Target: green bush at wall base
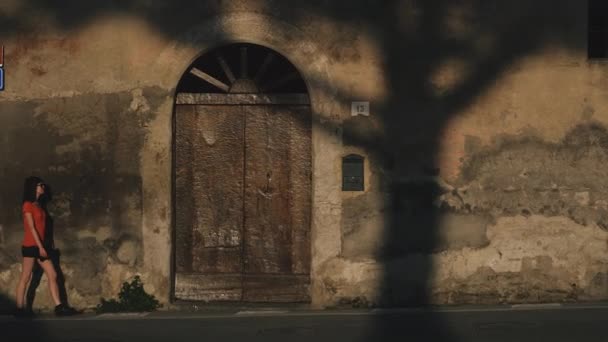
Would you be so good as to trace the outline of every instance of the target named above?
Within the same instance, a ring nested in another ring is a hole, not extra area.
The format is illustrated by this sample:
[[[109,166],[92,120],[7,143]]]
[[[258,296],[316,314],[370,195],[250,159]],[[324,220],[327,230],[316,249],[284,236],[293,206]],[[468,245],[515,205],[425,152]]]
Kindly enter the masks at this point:
[[[118,300],[112,299],[107,300],[103,298],[101,299],[101,303],[96,306],[96,313],[134,312],[147,312],[155,310],[161,306],[154,296],[145,292],[143,285],[139,276],[135,276],[131,283],[125,282],[123,284],[120,292],[118,295]]]

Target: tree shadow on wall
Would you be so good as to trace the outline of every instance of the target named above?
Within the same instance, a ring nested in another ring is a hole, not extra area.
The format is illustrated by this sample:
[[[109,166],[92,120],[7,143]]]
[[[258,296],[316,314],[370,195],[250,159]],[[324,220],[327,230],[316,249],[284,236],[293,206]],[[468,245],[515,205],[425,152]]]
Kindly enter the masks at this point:
[[[305,3],[306,9],[348,26],[368,28],[380,43],[388,92],[385,103],[372,105],[374,114],[380,117],[379,129],[373,134],[361,127],[372,126],[368,120],[359,117],[345,120],[343,139],[345,145],[357,146],[368,151],[371,160],[377,164],[373,169],[380,176],[381,192],[385,194],[384,217],[385,225],[382,251],[376,256],[384,270],[378,306],[384,307],[429,307],[437,303],[459,303],[433,288],[434,258],[442,248],[440,238],[441,221],[444,214],[456,210],[440,200],[442,196],[465,182],[460,178],[447,186],[441,178],[440,155],[450,121],[470,106],[500,78],[513,71],[514,63],[548,46],[579,52],[586,50],[586,3],[566,0],[550,1],[456,1],[446,0],[426,1],[390,0],[373,7],[369,1],[325,2],[326,6],[314,6],[315,1]],[[428,311],[418,315],[378,315],[368,341],[386,341],[410,338],[438,341],[457,341],[465,338],[453,329],[446,315]],[[446,76],[454,65],[460,73],[456,77]],[[347,92],[338,90],[346,103],[352,100]],[[565,62],[557,54],[553,66]],[[463,215],[475,214],[464,209]]]
[[[385,226],[382,251],[376,256],[385,271],[378,305],[383,307],[430,306],[434,300],[431,285],[433,270],[433,254],[439,250],[439,227],[443,212],[439,197],[447,191],[439,179],[442,173],[438,161],[447,127],[452,119],[471,105],[501,77],[510,72],[517,61],[547,46],[576,51],[586,50],[586,2],[570,0],[509,0],[492,1],[470,0],[387,0],[380,2],[361,0],[339,1],[311,0],[293,6],[288,1],[267,1],[271,14],[300,27],[309,26],[311,17],[326,19],[350,29],[369,33],[379,46],[387,94],[383,103],[372,103],[374,119],[380,128],[370,134],[368,119],[352,118],[344,122],[343,140],[345,145],[355,146],[366,150],[380,179],[381,191],[387,199],[384,204]],[[19,7],[17,14],[0,21],[0,32],[10,33],[27,25],[32,7],[51,15],[62,29],[72,29],[83,26],[99,16],[111,13],[127,13],[143,18],[170,40],[179,40],[188,29],[199,26],[204,19],[221,9],[221,1],[179,1],[162,3],[131,1],[114,2],[102,1],[65,1],[60,4],[41,0],[29,0]],[[378,316],[375,329],[369,337],[369,341],[384,341],[411,335],[432,340],[458,340],[448,329],[443,317],[429,313],[405,322],[400,317]],[[348,104],[354,95],[350,89],[339,89],[325,80],[316,80],[341,103]],[[336,40],[326,51],[336,51],[334,63],[340,63],[343,58],[340,49],[348,48]],[[452,80],[442,72],[454,64],[463,72]],[[320,122],[332,113],[321,113],[314,121]],[[337,128],[326,123],[318,125],[333,132]]]

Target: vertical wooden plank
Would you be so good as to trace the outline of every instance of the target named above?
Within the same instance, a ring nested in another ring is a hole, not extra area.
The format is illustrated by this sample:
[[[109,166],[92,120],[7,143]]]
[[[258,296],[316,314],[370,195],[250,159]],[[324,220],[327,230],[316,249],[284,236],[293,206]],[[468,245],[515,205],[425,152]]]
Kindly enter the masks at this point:
[[[310,268],[311,161],[311,120],[308,106],[257,106],[246,108],[245,218],[244,241],[244,253],[243,300],[254,302],[309,302]]]
[[[275,107],[282,111],[276,115],[286,115],[290,121],[290,139],[289,158],[291,166],[289,170],[290,190],[290,205],[292,237],[292,274],[310,275],[311,247],[310,243],[312,187],[311,182],[312,163],[311,146],[311,137],[312,125],[309,106],[291,106],[289,107]]]
[[[273,113],[270,106],[244,106],[246,124],[245,135],[245,183],[244,272],[251,274],[264,274],[291,273],[292,257],[292,241],[289,187],[289,150],[290,142],[289,121],[287,117]]]
[[[243,214],[244,130],[244,120],[242,111],[238,107],[196,106],[196,125],[193,140],[193,157],[190,162],[194,172],[191,190],[194,194],[195,219],[192,229],[192,255],[193,271],[204,273],[225,273],[242,272],[241,249]]]
[[[176,267],[175,290],[176,298],[188,300],[220,301],[225,300],[235,301],[242,300],[242,237],[243,209],[244,147],[244,121],[242,112],[239,107],[201,106],[186,106],[178,105],[176,109],[176,136],[175,140],[176,168],[175,178],[176,188]]]
[[[243,190],[244,147],[243,134],[244,124],[242,112],[236,107],[200,106],[178,106],[176,113],[176,252],[178,263],[177,271],[209,273],[233,273],[242,271],[241,247]]]

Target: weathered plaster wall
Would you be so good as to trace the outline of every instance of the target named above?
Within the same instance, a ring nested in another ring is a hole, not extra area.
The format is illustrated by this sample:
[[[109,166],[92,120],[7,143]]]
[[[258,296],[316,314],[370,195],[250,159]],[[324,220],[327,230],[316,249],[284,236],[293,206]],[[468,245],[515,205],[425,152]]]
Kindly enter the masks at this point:
[[[92,3],[77,10],[53,13],[53,7],[29,12],[23,31],[11,31],[3,41],[6,51],[7,89],[0,93],[0,152],[0,225],[0,289],[11,296],[19,270],[19,241],[21,234],[19,207],[21,180],[30,173],[41,175],[57,190],[51,207],[71,302],[78,307],[93,307],[101,296],[115,296],[123,280],[140,273],[148,290],[167,303],[171,285],[171,210],[172,124],[174,88],[195,57],[221,44],[244,41],[264,45],[284,55],[300,70],[309,87],[314,118],[313,139],[312,295],[313,306],[414,304],[421,295],[436,303],[485,303],[607,299],[608,280],[606,232],[608,208],[603,168],[607,156],[608,68],[603,64],[590,64],[576,42],[586,42],[584,9],[575,6],[564,34],[531,46],[517,46],[497,71],[482,62],[498,47],[492,32],[467,25],[488,20],[476,18],[468,2],[453,2],[436,24],[447,40],[422,42],[414,38],[424,17],[418,1],[396,1],[394,9],[370,8],[365,2],[292,4],[276,1],[195,2],[177,7],[150,3],[112,9]],[[341,157],[355,152],[366,157],[366,192],[360,193],[341,192]],[[408,69],[407,64],[423,65],[439,43],[466,42],[471,51],[434,62],[431,67]],[[350,101],[371,100],[371,117],[350,117]],[[418,79],[423,75],[427,80],[414,86],[429,90],[424,96],[399,80]],[[434,99],[454,93],[467,101],[448,100],[442,108]],[[382,26],[388,13],[400,18],[397,27]],[[49,305],[44,282],[36,305]],[[21,10],[4,6],[0,11],[16,17]],[[492,69],[485,78],[475,76],[476,68]],[[480,79],[473,87],[465,82],[471,75]],[[503,29],[513,23],[499,20]],[[387,134],[400,128],[403,135]]]
[[[62,251],[62,261],[71,303],[78,307],[93,307],[101,297],[116,296],[122,282],[140,273],[147,289],[165,303],[169,300],[171,284],[171,176],[172,124],[174,88],[191,62],[201,54],[219,45],[237,41],[259,43],[274,49],[291,59],[308,81],[316,115],[315,125],[322,125],[324,120],[336,120],[340,104],[330,100],[335,92],[332,88],[325,55],[318,52],[320,48],[308,33],[283,21],[265,15],[211,6],[204,19],[194,18],[185,25],[170,23],[176,37],[169,39],[136,15],[119,14],[94,16],[73,31],[55,30],[15,35],[5,43],[8,74],[7,89],[1,95],[5,159],[11,162],[3,165],[2,183],[3,227],[1,289],[11,298],[19,272],[19,242],[22,232],[19,210],[20,181],[31,173],[40,175],[56,189],[50,210],[55,219],[57,244]],[[314,129],[315,155],[332,162],[316,161],[315,174],[335,176],[316,185],[320,189],[313,219],[318,241],[326,241],[335,246],[329,249],[315,245],[317,263],[338,254],[340,237],[335,211],[340,209],[337,172],[333,167],[340,154],[339,132]],[[37,308],[50,305],[43,282],[36,303]]]
[[[48,208],[54,219],[55,242],[61,252],[62,271],[65,275],[67,292],[72,305],[81,308],[95,307],[101,297],[116,297],[122,283],[140,273],[147,289],[166,302],[169,295],[170,231],[170,172],[171,116],[174,92],[154,78],[159,75],[148,70],[164,41],[138,18],[118,15],[97,17],[75,30],[68,31],[44,21],[45,13],[40,13],[42,24],[36,32],[23,32],[3,41],[6,50],[7,88],[0,95],[0,118],[3,134],[1,214],[4,236],[0,250],[0,289],[11,298],[19,275],[20,249],[23,228],[20,219],[20,202],[23,178],[31,174],[42,176],[53,188],[53,200]],[[37,308],[49,307],[52,303],[43,277],[35,304]],[[158,199],[157,191],[167,194]],[[46,31],[39,31],[47,24]]]
[[[340,257],[325,263],[323,283],[330,302],[339,305],[376,305],[545,302],[607,299],[608,239],[605,190],[606,136],[608,108],[606,63],[587,60],[585,49],[557,47],[555,42],[547,42],[518,58],[506,63],[503,70],[469,102],[459,100],[451,107],[428,110],[427,115],[438,114],[448,118],[435,136],[425,137],[429,130],[401,127],[407,151],[375,162],[370,171],[371,184],[364,193],[342,195],[342,245]],[[457,57],[438,64],[430,76],[431,92],[441,95],[458,89],[475,70],[473,57]],[[346,119],[343,126],[352,136],[344,141],[354,145],[363,135],[374,135],[374,119]],[[585,8],[574,9],[564,40],[586,41]],[[447,15],[447,29],[454,35],[470,34],[466,26],[456,25],[467,11],[465,6]],[[427,102],[421,107],[436,108],[443,97],[437,95],[437,103]],[[470,36],[480,40],[478,46],[483,47],[484,36]],[[409,124],[416,125],[420,119],[412,119]],[[431,158],[424,156],[433,151]]]
[[[61,252],[65,267],[64,272],[69,275],[69,292],[95,302],[101,293],[107,296],[114,292],[118,285],[104,286],[103,281],[109,267],[123,266],[135,270],[143,264],[142,235],[142,183],[140,155],[144,142],[144,127],[154,118],[150,110],[159,106],[161,90],[156,87],[109,94],[86,94],[69,97],[15,101],[3,101],[1,122],[5,132],[5,147],[3,165],[3,177],[14,181],[4,183],[2,192],[4,237],[2,252],[2,263],[4,267],[19,261],[18,256],[23,229],[20,219],[20,201],[23,177],[29,174],[41,175],[55,189],[49,209],[52,214],[57,245]],[[7,288],[15,288],[16,273],[2,271]]]

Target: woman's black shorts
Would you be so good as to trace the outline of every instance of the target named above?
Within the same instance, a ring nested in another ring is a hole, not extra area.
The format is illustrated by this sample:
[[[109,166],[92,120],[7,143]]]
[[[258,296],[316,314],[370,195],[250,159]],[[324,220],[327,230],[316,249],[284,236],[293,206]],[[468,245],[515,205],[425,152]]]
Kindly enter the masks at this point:
[[[48,258],[41,257],[39,253],[39,248],[36,246],[22,246],[22,256],[25,257],[37,258],[41,261],[47,260]],[[49,249],[45,248],[47,250],[47,254],[49,253]]]

